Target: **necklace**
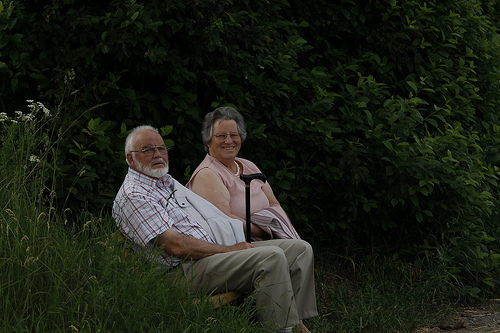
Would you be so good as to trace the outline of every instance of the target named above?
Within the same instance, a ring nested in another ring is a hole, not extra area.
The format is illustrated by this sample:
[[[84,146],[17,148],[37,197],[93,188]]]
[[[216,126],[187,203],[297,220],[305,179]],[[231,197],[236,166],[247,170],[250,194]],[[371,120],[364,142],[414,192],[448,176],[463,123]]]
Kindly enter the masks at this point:
[[[236,174],[235,172],[234,174],[236,177],[240,172],[240,168],[238,163],[234,160],[233,162],[234,162],[237,168]]]

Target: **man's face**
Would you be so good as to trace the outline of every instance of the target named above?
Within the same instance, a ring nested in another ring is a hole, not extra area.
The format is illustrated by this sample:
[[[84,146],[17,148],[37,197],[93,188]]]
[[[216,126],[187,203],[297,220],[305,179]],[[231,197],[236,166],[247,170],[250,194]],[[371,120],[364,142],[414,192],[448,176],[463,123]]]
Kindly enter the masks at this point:
[[[136,133],[133,145],[133,150],[137,150],[139,151],[127,153],[127,159],[131,168],[136,171],[154,178],[160,178],[167,174],[169,170],[168,163],[168,154],[162,155],[156,148],[151,156],[148,156],[139,150],[147,149],[147,148],[164,146],[164,142],[161,136],[153,130],[146,129]]]

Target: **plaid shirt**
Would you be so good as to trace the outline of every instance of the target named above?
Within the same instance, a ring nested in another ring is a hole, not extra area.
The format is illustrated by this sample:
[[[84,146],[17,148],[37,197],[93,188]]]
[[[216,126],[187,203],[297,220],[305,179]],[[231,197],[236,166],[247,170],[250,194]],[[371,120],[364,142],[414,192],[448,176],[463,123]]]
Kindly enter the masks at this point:
[[[198,223],[183,212],[174,199],[172,177],[168,174],[160,180],[152,178],[129,168],[128,172],[122,185],[116,196],[113,206],[113,216],[122,233],[132,242],[145,248],[150,252],[154,249],[153,241],[161,234],[171,228],[178,233],[213,243],[212,239]],[[162,251],[156,258],[160,266],[169,269],[178,265],[183,260]]]

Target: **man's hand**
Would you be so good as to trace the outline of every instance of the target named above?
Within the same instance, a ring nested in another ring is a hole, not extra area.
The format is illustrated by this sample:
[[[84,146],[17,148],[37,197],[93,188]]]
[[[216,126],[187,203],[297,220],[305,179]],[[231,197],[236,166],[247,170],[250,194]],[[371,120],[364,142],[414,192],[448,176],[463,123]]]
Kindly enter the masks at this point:
[[[229,247],[230,251],[236,251],[248,249],[253,248],[256,246],[250,243],[245,242],[241,242]]]

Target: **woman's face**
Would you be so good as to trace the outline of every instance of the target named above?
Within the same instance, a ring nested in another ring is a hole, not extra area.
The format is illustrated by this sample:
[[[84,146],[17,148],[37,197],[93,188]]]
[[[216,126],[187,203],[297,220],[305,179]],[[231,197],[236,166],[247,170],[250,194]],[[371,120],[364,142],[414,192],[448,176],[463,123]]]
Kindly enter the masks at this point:
[[[209,154],[224,164],[227,163],[231,163],[238,154],[241,147],[241,138],[239,134],[236,121],[232,120],[223,120],[221,121],[217,120],[213,125],[213,134],[211,142],[208,144],[209,150]]]

